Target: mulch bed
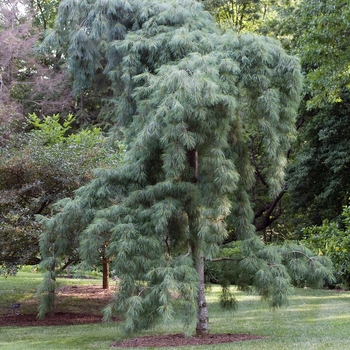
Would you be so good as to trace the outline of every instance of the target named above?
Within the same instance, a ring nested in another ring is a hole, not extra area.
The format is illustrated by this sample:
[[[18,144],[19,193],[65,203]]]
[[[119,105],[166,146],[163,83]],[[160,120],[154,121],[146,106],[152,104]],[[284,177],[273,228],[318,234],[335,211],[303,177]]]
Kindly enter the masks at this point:
[[[117,343],[114,343],[110,346],[117,348],[144,347],[151,347],[155,348],[177,346],[182,346],[207,345],[214,344],[235,342],[240,341],[255,340],[262,339],[263,337],[251,335],[243,334],[212,334],[206,337],[186,337],[182,334],[171,334],[169,335],[154,335],[141,337],[130,339],[125,340]]]
[[[72,313],[58,312],[52,317],[47,317],[43,320],[39,320],[37,317],[37,314],[20,314],[15,316],[13,315],[5,315],[0,317],[0,326],[15,326],[19,327],[38,326],[49,326],[72,325],[98,323],[102,323],[102,316],[94,315],[83,313]],[[115,322],[119,321],[116,317],[112,320]]]
[[[32,301],[23,302],[19,309],[11,310],[9,302],[6,309],[2,306],[3,314],[0,314],[0,326],[15,326],[19,327],[36,326],[49,326],[72,325],[96,323],[101,323],[102,321],[101,309],[109,303],[114,292],[113,288],[103,290],[100,285],[76,286],[63,286],[57,290],[58,304],[58,308],[53,316],[48,316],[42,320],[37,319],[37,313],[27,313],[22,310],[24,306],[36,302],[32,300]],[[76,308],[77,310],[67,312],[59,304],[69,297],[75,298]],[[121,320],[115,317],[111,320],[116,322]],[[92,313],[80,312],[80,310],[84,311],[88,310]],[[31,306],[32,310],[38,308]],[[12,312],[15,311],[16,315]]]

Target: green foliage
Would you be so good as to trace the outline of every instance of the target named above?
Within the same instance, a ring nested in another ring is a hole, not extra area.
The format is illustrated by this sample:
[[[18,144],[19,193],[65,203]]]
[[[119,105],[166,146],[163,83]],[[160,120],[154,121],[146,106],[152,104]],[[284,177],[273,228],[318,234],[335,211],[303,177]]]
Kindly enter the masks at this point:
[[[343,226],[335,222],[330,222],[328,219],[324,220],[322,226],[317,226],[307,227],[303,230],[304,238],[302,242],[320,256],[328,256],[332,261],[335,268],[336,284],[350,288],[350,263],[349,259],[350,241],[350,207],[344,207],[342,215],[343,217]]]
[[[37,214],[46,215],[50,213],[52,203],[61,198],[71,196],[76,189],[91,179],[93,168],[101,166],[116,166],[122,157],[122,146],[118,149],[113,149],[107,146],[106,139],[98,128],[90,130],[83,130],[75,134],[66,135],[75,119],[71,116],[60,125],[59,116],[45,117],[41,122],[36,116],[32,114],[30,127],[34,126],[38,128],[26,133],[19,134],[6,142],[0,152],[0,208],[1,212],[0,241],[0,263],[7,266],[29,264],[37,264],[40,260],[38,254],[38,243],[41,229],[34,219]]]
[[[58,0],[39,0],[31,2],[32,9],[34,10],[34,24],[39,27],[40,27],[45,30],[51,28],[54,24],[55,19],[57,15],[57,13],[59,2]]]
[[[343,103],[329,104],[320,109],[305,112],[305,125],[301,131],[296,145],[297,151],[289,167],[287,180],[289,185],[290,207],[292,214],[306,225],[321,225],[323,219],[333,220],[341,217],[343,207],[349,204],[350,181],[348,171],[350,160],[349,156],[350,152],[348,138],[350,128],[349,107],[348,109],[349,95],[343,94]]]
[[[349,7],[342,1],[303,1],[296,3],[276,23],[275,28],[275,35],[285,37],[289,51],[296,53],[300,56],[303,70],[305,74],[304,97],[299,113],[298,128],[298,137],[290,152],[291,159],[286,180],[288,186],[287,199],[284,203],[284,216],[292,225],[297,235],[301,238],[301,227],[315,225],[322,226],[322,219],[337,220],[341,217],[342,207],[349,204],[349,178],[348,174],[349,160],[348,137],[349,129],[348,104],[349,100],[348,87],[348,52],[346,40],[349,17]]]
[[[347,34],[350,15],[350,10],[346,1],[340,0],[323,1],[313,0],[305,0],[300,3],[299,22],[299,30],[297,38],[297,43],[298,51],[302,53],[303,64],[307,67],[307,76],[308,84],[312,97],[308,102],[308,108],[322,107],[326,103],[336,103],[342,101],[342,93],[348,91],[350,83],[348,65],[349,49],[347,43]]]
[[[267,21],[273,19],[277,16],[275,11],[286,6],[289,1],[259,0],[201,0],[204,6],[214,17],[221,28],[226,29],[233,29],[238,32],[244,31],[245,32],[260,32],[264,28]]]
[[[202,270],[204,260],[214,259],[227,233],[225,220],[230,214],[230,221],[242,240],[241,255],[237,270],[244,285],[252,285],[274,308],[282,305],[290,291],[292,278],[287,263],[300,258],[306,272],[311,274],[310,281],[317,286],[332,275],[328,259],[315,257],[303,248],[265,247],[255,235],[249,193],[254,181],[254,168],[249,150],[251,143],[256,141],[264,151],[267,182],[271,196],[281,191],[286,160],[285,155],[293,138],[295,120],[301,89],[301,74],[298,60],[286,54],[277,42],[269,38],[229,32],[222,35],[215,27],[213,19],[196,1],[188,0],[136,0],[87,3],[68,0],[61,3],[56,30],[49,39],[67,40],[67,57],[77,92],[89,88],[103,66],[115,95],[111,101],[116,106],[112,120],[116,129],[122,127],[126,140],[125,162],[116,168],[99,170],[92,181],[77,191],[74,199],[65,199],[57,204],[55,216],[42,220],[45,230],[41,238],[42,266],[47,268],[46,284],[41,291],[47,295],[40,315],[51,309],[50,298],[54,291],[55,272],[62,266],[63,255],[73,255],[76,246],[83,259],[91,262],[101,256],[103,248],[120,280],[120,289],[113,302],[105,310],[106,318],[117,311],[125,315],[125,330],[131,332],[154,326],[158,321],[168,322],[179,311],[184,325],[188,328],[200,313],[204,315],[197,320],[197,331],[208,332]],[[235,303],[225,284],[223,290],[222,303],[228,305]],[[293,272],[303,270],[296,262]]]
[[[15,276],[17,273],[17,266],[10,263],[3,263],[0,267],[0,276],[2,276],[6,278],[10,276]]]
[[[65,120],[60,124],[60,118],[58,114],[51,116],[44,116],[42,121],[35,113],[29,115],[29,123],[35,127],[35,128],[41,130],[38,132],[34,132],[35,136],[42,138],[42,142],[47,145],[52,145],[64,141],[64,139],[68,130],[71,129],[71,125],[75,120],[72,114],[69,114]]]
[[[286,303],[288,297],[292,291],[292,285],[301,286],[307,286],[315,288],[320,288],[326,283],[331,283],[334,281],[332,273],[332,264],[330,260],[323,256],[318,256],[304,246],[296,244],[292,242],[287,242],[282,245],[265,245],[257,237],[249,240],[233,242],[223,246],[217,258],[212,261],[207,263],[207,275],[212,282],[219,283],[226,288],[232,284],[237,285],[240,289],[254,292],[262,296],[262,299],[269,301],[270,307],[277,308]],[[224,299],[221,305],[226,306],[227,301]]]

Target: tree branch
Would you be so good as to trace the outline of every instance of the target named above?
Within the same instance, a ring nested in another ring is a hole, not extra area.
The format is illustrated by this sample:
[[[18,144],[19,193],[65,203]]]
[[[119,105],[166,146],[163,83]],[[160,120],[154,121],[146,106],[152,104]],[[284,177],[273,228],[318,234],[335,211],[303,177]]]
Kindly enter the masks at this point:
[[[76,258],[74,259],[69,258],[65,264],[57,271],[57,273],[61,273],[64,270],[70,265],[73,263],[76,263],[80,260]]]
[[[254,216],[254,223],[260,217],[262,217],[262,221],[259,225],[255,223],[256,231],[260,231],[264,229],[270,225],[273,222],[278,219],[282,212],[282,210],[280,210],[275,214],[277,215],[272,216],[272,213],[282,198],[286,191],[286,185],[285,187],[275,198],[275,199],[266,206],[257,211]]]
[[[144,291],[148,289],[151,289],[151,287],[144,287],[138,294],[138,296],[141,296]]]
[[[222,257],[220,258],[215,258],[211,260],[211,262],[215,262],[226,261],[235,261],[239,260],[238,258]]]
[[[310,257],[306,254],[300,251],[293,250],[292,253],[297,254],[299,254],[305,256],[308,260],[313,261],[314,261],[314,258],[312,257]]]
[[[43,9],[39,0],[36,1],[36,2],[39,9],[39,11],[43,21],[43,27],[45,31],[47,28],[47,21],[46,21]]]

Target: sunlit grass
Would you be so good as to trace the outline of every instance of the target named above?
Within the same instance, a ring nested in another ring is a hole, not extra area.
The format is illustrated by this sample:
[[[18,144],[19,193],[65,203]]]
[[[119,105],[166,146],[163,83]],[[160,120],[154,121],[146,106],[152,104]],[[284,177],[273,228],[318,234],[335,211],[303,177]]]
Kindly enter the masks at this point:
[[[267,303],[261,301],[258,296],[248,295],[232,288],[239,302],[237,311],[223,311],[218,304],[219,288],[215,286],[207,293],[209,306],[211,333],[241,333],[259,335],[265,337],[260,340],[247,341],[227,344],[163,348],[167,350],[194,349],[207,350],[211,349],[218,350],[238,349],[263,350],[328,349],[345,349],[350,348],[350,337],[348,336],[350,327],[350,293],[324,290],[296,289],[294,294],[289,298],[289,306],[274,311],[270,310]],[[51,327],[6,327],[0,328],[0,349],[9,350],[19,350],[92,349],[110,349],[110,344],[122,335],[121,331],[116,323],[106,324]],[[29,304],[41,279],[41,275],[28,272],[21,272],[15,277],[0,280],[0,309],[14,302],[21,302]],[[159,325],[154,329],[142,332],[143,335],[150,334],[178,333],[183,331],[182,326],[179,320],[175,320],[166,324]],[[61,284],[73,285],[86,284],[101,284],[101,279],[62,279]]]

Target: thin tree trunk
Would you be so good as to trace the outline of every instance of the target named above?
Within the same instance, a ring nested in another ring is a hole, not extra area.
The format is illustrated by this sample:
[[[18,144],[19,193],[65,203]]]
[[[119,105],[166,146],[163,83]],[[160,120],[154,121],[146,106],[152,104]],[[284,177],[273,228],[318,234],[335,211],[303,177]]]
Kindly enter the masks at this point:
[[[104,257],[103,257],[102,261],[103,265],[103,289],[108,289],[109,287],[109,260]]]
[[[48,316],[50,317],[54,317],[55,313],[56,305],[56,290],[55,286],[56,282],[56,275],[54,271],[50,271],[50,286],[48,292],[48,301],[47,301],[50,307],[50,311],[48,312]]]
[[[80,97],[80,112],[83,113],[84,111],[84,97],[83,92],[81,92]]]
[[[43,22],[43,28],[46,32],[47,27],[47,23],[44,13],[42,6],[40,2],[40,1],[37,0],[36,3],[39,9],[40,14]]]
[[[66,268],[67,277],[70,278],[71,278],[70,267],[68,264]],[[65,259],[66,264],[70,263],[69,262],[69,258],[67,255]]]
[[[204,257],[199,253],[199,249],[194,245],[191,247],[194,254],[196,269],[198,274],[199,280],[197,302],[198,310],[196,332],[196,336],[203,337],[209,335],[209,322],[208,309],[206,300],[205,295],[204,270]],[[199,165],[198,156],[198,151],[195,149],[188,151],[188,159],[190,167],[194,169],[193,184],[198,182]]]
[[[196,335],[201,337],[209,335],[209,322],[208,309],[206,300],[205,295],[204,270],[204,257],[199,257],[197,260],[197,270],[199,277],[198,300],[197,298],[198,308],[198,314],[196,330]]]
[[[194,172],[193,179],[193,183],[197,183],[198,179],[198,151],[195,149],[191,150],[190,149],[187,153],[187,156],[190,167],[192,167]]]

